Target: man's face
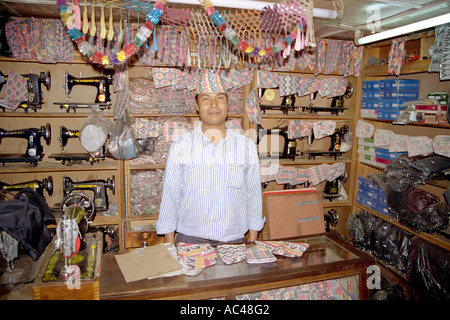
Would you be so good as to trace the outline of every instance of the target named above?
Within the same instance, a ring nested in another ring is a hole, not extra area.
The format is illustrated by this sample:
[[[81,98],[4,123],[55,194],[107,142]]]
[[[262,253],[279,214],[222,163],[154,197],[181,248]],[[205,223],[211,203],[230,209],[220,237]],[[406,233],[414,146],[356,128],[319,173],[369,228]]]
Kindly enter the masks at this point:
[[[220,126],[224,124],[226,120],[228,111],[228,99],[226,93],[199,93],[196,102],[197,102],[196,107],[202,121],[209,126]]]

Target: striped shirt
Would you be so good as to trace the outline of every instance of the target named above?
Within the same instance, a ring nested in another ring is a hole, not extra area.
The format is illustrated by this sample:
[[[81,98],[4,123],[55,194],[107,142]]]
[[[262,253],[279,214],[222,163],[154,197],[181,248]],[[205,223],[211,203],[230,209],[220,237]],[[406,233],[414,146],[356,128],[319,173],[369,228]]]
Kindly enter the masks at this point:
[[[243,237],[249,229],[258,231],[263,228],[266,219],[262,217],[262,195],[259,160],[255,143],[247,137],[231,129],[227,129],[226,137],[220,141],[218,145],[214,146],[203,133],[199,122],[192,131],[185,134],[172,142],[166,164],[163,182],[163,191],[159,218],[156,224],[157,234],[166,234],[175,231],[188,235],[211,240],[230,241]]]

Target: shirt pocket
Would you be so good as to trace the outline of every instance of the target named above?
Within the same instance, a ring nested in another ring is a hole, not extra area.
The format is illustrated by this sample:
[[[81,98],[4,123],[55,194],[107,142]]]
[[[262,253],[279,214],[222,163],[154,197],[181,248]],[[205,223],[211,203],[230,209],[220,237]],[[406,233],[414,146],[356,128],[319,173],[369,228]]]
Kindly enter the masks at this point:
[[[246,168],[244,164],[232,163],[234,164],[229,164],[228,163],[227,168],[226,187],[234,189],[244,189],[245,183],[245,176]]]

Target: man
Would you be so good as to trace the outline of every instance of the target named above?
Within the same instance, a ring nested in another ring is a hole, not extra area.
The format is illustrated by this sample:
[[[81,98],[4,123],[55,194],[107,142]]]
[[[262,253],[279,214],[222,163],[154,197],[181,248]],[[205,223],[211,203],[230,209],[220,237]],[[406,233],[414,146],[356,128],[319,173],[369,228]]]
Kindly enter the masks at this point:
[[[181,242],[188,243],[208,243],[212,244],[235,243],[243,243],[248,230],[250,241],[255,241],[259,231],[263,228],[265,220],[262,216],[262,196],[259,161],[255,143],[249,138],[226,127],[228,108],[228,98],[217,73],[211,70],[202,72],[197,88],[196,107],[201,120],[194,129],[172,142],[166,164],[163,182],[163,191],[159,218],[156,225],[157,233],[165,235],[165,241],[174,244]]]

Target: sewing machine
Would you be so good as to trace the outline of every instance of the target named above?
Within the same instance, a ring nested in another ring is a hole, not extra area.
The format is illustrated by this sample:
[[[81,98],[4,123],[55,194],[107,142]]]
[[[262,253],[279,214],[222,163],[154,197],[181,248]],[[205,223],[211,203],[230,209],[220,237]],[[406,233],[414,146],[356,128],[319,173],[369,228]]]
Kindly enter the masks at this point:
[[[296,99],[295,94],[289,94],[291,95],[284,96],[281,105],[260,105],[260,108],[264,114],[266,110],[278,110],[282,111],[282,113],[287,115],[289,110],[293,111],[297,108],[299,108],[299,106],[295,106],[295,101]],[[259,95],[260,97],[265,96],[268,101],[272,101],[274,97],[273,89],[259,88]]]
[[[112,179],[102,180],[94,180],[78,182],[73,182],[69,177],[65,176],[63,178],[63,191],[64,195],[68,198],[72,192],[75,192],[85,190],[89,190],[93,192],[93,210],[98,211],[107,211],[109,203],[108,201],[107,189],[108,187],[115,195],[115,178],[113,175]],[[67,200],[66,198],[62,201],[61,206],[62,211],[64,212]],[[86,194],[86,198],[89,198]]]
[[[111,109],[111,99],[110,86],[112,83],[112,76],[101,76],[82,78],[77,78],[71,75],[66,71],[64,78],[64,84],[65,92],[67,97],[65,102],[55,102],[54,105],[60,105],[61,109],[65,108],[68,113],[72,108],[76,113],[76,108],[90,108],[97,105],[101,109]],[[96,97],[94,103],[85,103],[69,102],[69,96],[72,91],[73,87],[78,85],[87,86],[93,86],[97,88],[97,92]]]
[[[301,151],[301,155],[305,155],[309,159],[315,159],[316,156],[324,156],[328,155],[336,159],[344,153],[340,149],[342,138],[349,130],[349,126],[345,125],[338,129],[335,129],[334,133],[326,137],[330,137],[330,146],[328,150],[309,150],[311,146],[315,139],[313,131],[311,133],[308,137],[308,150],[305,151]]]
[[[50,175],[46,180],[45,177],[42,181],[36,180],[14,184],[8,184],[0,181],[0,202],[4,198],[2,194],[9,191],[19,191],[25,188],[30,188],[37,192],[43,199],[45,199],[44,195],[43,190],[46,190],[49,196],[52,196],[53,192],[53,179]]]
[[[263,129],[259,124],[257,130],[258,131],[257,138],[257,143],[258,145],[265,135],[273,135],[280,136],[284,138],[284,144],[282,153],[274,153],[270,149],[270,154],[265,156],[260,156],[261,158],[265,158],[274,157],[284,159],[290,159],[294,160],[297,155],[296,150],[296,139],[288,139],[288,127],[267,129]],[[261,154],[261,149],[260,152]]]
[[[344,106],[344,98],[347,99],[351,97],[354,91],[353,86],[349,81],[347,84],[346,90],[344,94],[340,96],[333,97],[330,107],[322,107],[313,105],[313,100],[317,97],[317,92],[310,94],[310,102],[308,106],[303,106],[302,109],[303,111],[307,111],[311,113],[316,113],[319,111],[325,111],[329,112],[333,115],[337,115],[341,112],[348,108]]]
[[[340,181],[344,184],[347,180],[348,176],[346,170],[342,175],[331,181],[326,181],[324,189],[322,193],[323,198],[330,200],[331,203],[333,199],[338,198],[342,196],[340,192]]]
[[[51,126],[47,122],[46,126],[42,126],[38,129],[39,128],[34,128],[20,129],[8,131],[0,128],[0,141],[5,138],[22,138],[27,140],[27,149],[25,155],[21,154],[0,154],[0,161],[3,165],[7,162],[22,162],[31,163],[37,166],[38,161],[42,161],[44,155],[43,148],[39,138],[43,138],[49,146],[51,139]]]
[[[18,106],[22,108],[28,113],[28,108],[32,108],[36,113],[37,109],[42,109],[43,98],[43,94],[41,88],[42,84],[46,87],[47,91],[50,90],[51,82],[51,76],[49,71],[46,73],[42,72],[38,75],[34,74],[24,74],[20,76],[24,77],[27,81],[28,89],[28,101],[22,101]],[[2,89],[3,85],[7,82],[8,76],[5,76],[0,70],[0,90]],[[1,108],[5,111],[4,107]]]
[[[64,148],[67,144],[69,139],[75,138],[79,138],[79,130],[70,130],[64,127],[65,126],[61,126],[59,131],[60,135],[59,140],[61,149],[62,149],[60,154],[52,154],[48,157],[60,161],[64,166],[67,162],[68,167],[74,164],[80,164],[84,161],[89,161],[92,166],[94,162],[98,162],[100,159],[104,160],[105,146],[100,150],[99,154],[94,157],[90,154],[86,152],[87,153],[65,153]]]

